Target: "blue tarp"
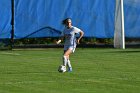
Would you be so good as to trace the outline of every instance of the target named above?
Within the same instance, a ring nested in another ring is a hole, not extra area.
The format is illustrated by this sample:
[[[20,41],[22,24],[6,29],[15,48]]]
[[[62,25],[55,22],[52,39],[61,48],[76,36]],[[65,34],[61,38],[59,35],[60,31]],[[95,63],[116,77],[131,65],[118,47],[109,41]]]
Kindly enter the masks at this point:
[[[124,12],[125,18],[124,16],[125,20],[125,31],[126,37],[134,38],[139,37],[140,39],[140,0],[124,0]]]
[[[78,27],[82,29],[85,33],[85,37],[98,37],[102,38],[109,37],[113,37],[114,29],[114,9],[115,4],[114,1],[116,0],[107,0],[109,1],[103,0],[77,0],[17,0],[15,7],[16,11],[15,12],[15,38],[22,38],[27,36],[30,37],[55,37],[60,35],[61,34],[57,33],[62,31],[64,27],[61,23],[62,20],[68,17],[72,18],[73,22],[73,25]]]
[[[10,38],[11,36],[11,28],[12,30],[11,21],[11,13],[12,15],[11,10],[11,0],[0,0],[0,38]]]
[[[62,20],[68,17],[72,18],[73,24],[73,25],[78,27],[83,30],[85,34],[84,37],[88,37],[107,38],[112,38],[114,35],[115,14],[115,1],[117,0],[14,0],[15,2],[15,7],[14,5],[15,13],[15,18],[14,23],[15,21],[14,29],[15,27],[14,33],[14,37],[15,39],[20,38],[43,37],[59,37],[61,32],[64,28],[65,27],[61,24]],[[140,37],[139,23],[140,17],[139,18],[140,8],[139,3],[140,1],[136,0],[124,0],[125,10],[125,25],[126,37]],[[0,15],[0,38],[9,38],[11,37],[10,32],[12,28],[11,27],[11,20],[12,16],[11,9],[11,0],[0,0],[0,10],[1,8]],[[138,2],[133,2],[136,1]]]

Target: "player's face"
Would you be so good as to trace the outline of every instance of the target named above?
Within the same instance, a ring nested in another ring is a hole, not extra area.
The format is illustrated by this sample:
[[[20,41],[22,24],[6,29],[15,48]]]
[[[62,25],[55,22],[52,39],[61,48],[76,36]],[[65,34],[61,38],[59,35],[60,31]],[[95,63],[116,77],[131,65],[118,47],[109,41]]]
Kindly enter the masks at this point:
[[[68,21],[67,22],[66,26],[70,28],[72,26],[72,22],[70,20]]]

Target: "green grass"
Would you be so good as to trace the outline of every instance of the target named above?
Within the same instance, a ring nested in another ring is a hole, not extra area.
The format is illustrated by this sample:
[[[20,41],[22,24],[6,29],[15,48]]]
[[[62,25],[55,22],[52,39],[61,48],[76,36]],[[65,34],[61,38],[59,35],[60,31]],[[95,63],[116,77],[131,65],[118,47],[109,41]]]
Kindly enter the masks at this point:
[[[139,93],[140,91],[140,49],[128,49],[124,50],[118,49],[100,49],[94,48],[76,49],[75,53],[71,55],[71,61],[73,68],[73,72],[69,73],[68,72],[64,73],[59,73],[57,70],[58,66],[62,63],[62,59],[63,49],[59,48],[61,49],[54,49],[32,50],[22,50],[4,51],[0,51],[0,93]]]

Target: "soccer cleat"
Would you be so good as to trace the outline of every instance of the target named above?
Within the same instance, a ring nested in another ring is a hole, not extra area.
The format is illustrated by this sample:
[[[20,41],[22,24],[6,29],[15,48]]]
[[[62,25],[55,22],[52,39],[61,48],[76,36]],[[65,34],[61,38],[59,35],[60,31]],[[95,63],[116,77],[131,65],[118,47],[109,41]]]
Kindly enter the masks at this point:
[[[72,68],[70,68],[69,67],[68,72],[72,72]]]

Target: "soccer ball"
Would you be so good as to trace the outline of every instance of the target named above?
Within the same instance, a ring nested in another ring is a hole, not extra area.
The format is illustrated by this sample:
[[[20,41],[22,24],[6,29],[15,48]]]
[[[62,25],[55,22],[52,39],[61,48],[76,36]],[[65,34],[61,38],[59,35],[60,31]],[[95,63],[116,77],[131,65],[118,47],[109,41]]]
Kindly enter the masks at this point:
[[[58,71],[62,73],[65,72],[66,72],[66,66],[62,65],[60,65],[58,69]]]

